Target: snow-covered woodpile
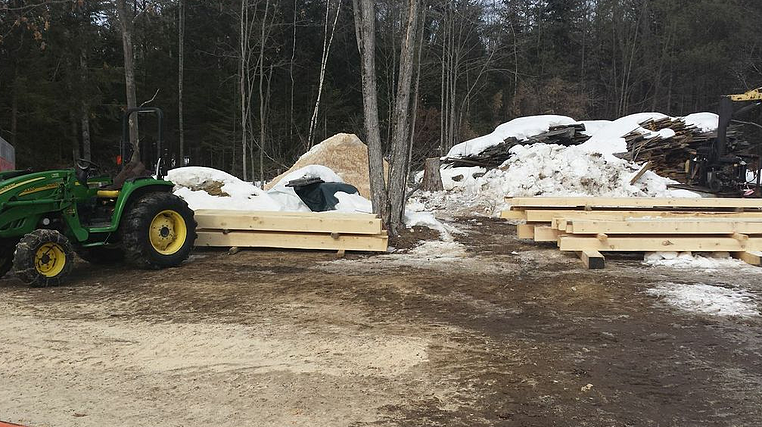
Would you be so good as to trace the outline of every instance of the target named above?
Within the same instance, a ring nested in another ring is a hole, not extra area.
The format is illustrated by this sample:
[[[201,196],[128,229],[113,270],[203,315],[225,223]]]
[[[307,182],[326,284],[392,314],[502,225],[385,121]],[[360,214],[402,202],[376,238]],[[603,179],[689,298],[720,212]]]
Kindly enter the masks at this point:
[[[603,268],[604,258],[600,252],[727,252],[751,264],[760,265],[762,246],[762,199],[675,198],[594,198],[590,197],[570,198],[537,197],[507,199],[511,207],[501,213],[503,218],[523,221],[518,227],[519,238],[525,238],[540,242],[555,242],[561,251],[576,252],[589,268]]]
[[[499,166],[511,157],[511,149],[518,145],[527,145],[539,143],[566,146],[580,145],[588,140],[591,137],[583,132],[587,129],[583,123],[575,123],[568,125],[563,125],[549,126],[548,131],[531,136],[526,139],[519,139],[513,136],[508,137],[502,142],[496,145],[488,147],[478,154],[472,154],[461,157],[448,157],[443,160],[443,164],[449,164],[455,167],[461,167],[478,166],[488,168],[494,168]]]

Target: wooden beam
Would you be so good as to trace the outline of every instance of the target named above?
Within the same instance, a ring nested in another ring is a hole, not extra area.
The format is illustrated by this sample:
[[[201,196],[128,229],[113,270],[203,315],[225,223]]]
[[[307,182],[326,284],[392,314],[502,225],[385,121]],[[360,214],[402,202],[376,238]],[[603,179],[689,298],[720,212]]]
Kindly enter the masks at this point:
[[[559,209],[538,210],[534,209],[528,209],[523,211],[526,221],[532,223],[540,223],[545,222],[549,223],[555,218],[570,220],[579,219],[617,220],[621,221],[634,218],[663,218],[686,219],[707,219],[712,218],[720,220],[751,219],[762,218],[762,212],[702,212],[680,211],[643,211],[621,210],[604,210],[590,211]]]
[[[300,213],[296,215],[286,215],[280,212],[213,211],[198,210],[194,216],[200,229],[206,229],[247,230],[299,232],[365,234],[373,235],[382,233],[382,224],[380,219],[372,215],[362,214],[355,216],[347,215],[337,216],[318,213]]]
[[[533,225],[525,224],[519,224],[517,227],[517,237],[520,239],[533,239],[534,237],[534,227]]]
[[[541,227],[534,227],[534,235],[533,237],[536,242],[557,242],[558,240],[559,232],[550,227],[543,226]]]
[[[605,266],[605,258],[600,252],[592,250],[583,250],[576,253],[588,269],[603,269]]]
[[[516,220],[526,220],[526,216],[524,212],[523,211],[507,210],[502,210],[501,213],[501,218],[503,219]]]
[[[218,215],[237,214],[243,214],[265,216],[271,216],[275,215],[283,217],[311,217],[318,216],[326,218],[348,218],[352,219],[363,218],[379,218],[376,214],[356,212],[340,212],[336,211],[318,212],[294,212],[272,211],[248,211],[204,209],[195,210],[195,215],[202,214]]]
[[[762,238],[752,238],[744,242],[725,236],[680,237],[664,236],[653,236],[648,235],[637,237],[610,236],[605,241],[601,241],[594,237],[564,236],[559,237],[559,247],[561,251],[582,251],[586,250],[640,252],[673,251],[681,252],[685,251],[708,252],[721,251],[734,252],[762,250]]]
[[[330,234],[275,232],[247,231],[232,231],[226,234],[216,230],[199,230],[196,242],[196,247],[260,247],[298,249],[311,249],[315,250],[384,252],[387,250],[388,240],[386,234],[374,235],[340,235],[335,240]]]
[[[731,220],[725,219],[719,220],[711,219],[682,219],[678,220],[670,219],[627,219],[623,221],[609,220],[598,220],[576,219],[571,220],[571,226],[567,231],[572,234],[596,234],[600,233],[613,234],[732,234],[736,233],[749,234],[762,234],[762,218],[754,220]]]
[[[633,208],[644,209],[667,208],[705,208],[710,209],[714,208],[735,209],[762,209],[762,199],[728,198],[652,198],[648,197],[634,198],[575,197],[533,197],[531,198],[506,198],[507,202],[511,204],[511,210],[517,210],[531,208],[551,208],[555,207],[603,209],[610,208]]]
[[[633,185],[642,178],[645,173],[652,168],[653,165],[651,161],[648,161],[639,171],[630,181],[630,185]]]
[[[756,251],[745,251],[741,252],[732,252],[731,255],[735,258],[740,259],[749,264],[757,266],[762,266],[762,252]]]

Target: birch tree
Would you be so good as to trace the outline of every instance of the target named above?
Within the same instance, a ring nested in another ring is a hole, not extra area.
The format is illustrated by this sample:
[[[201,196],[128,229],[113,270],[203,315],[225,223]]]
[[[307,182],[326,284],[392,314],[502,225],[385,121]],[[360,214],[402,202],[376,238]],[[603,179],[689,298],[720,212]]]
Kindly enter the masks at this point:
[[[328,28],[331,5],[331,0],[326,0],[326,12],[324,28],[324,37],[318,86],[318,91],[316,100],[312,115],[310,120],[308,136],[308,149],[312,148],[314,141],[314,135],[317,122],[322,92],[325,76],[326,66],[341,9],[341,0],[337,1],[335,16],[331,28],[329,37]]]

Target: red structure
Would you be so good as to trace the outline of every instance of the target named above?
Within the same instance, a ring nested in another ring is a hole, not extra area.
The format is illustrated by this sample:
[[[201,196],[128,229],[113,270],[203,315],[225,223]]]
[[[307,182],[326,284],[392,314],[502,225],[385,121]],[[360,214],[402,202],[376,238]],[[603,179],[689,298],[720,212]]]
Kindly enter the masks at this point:
[[[15,170],[15,148],[1,137],[0,138],[0,171]]]

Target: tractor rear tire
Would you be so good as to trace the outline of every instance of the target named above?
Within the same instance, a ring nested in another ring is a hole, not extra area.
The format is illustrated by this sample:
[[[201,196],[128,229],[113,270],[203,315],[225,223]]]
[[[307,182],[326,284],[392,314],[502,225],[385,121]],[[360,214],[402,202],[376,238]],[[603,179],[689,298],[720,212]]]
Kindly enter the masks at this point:
[[[79,257],[91,264],[102,265],[116,264],[124,260],[125,255],[123,249],[119,247],[108,247],[104,246],[86,247],[77,246],[79,247],[75,247],[75,251]]]
[[[25,235],[17,244],[13,260],[13,270],[17,277],[25,283],[33,287],[42,287],[55,286],[61,284],[72,269],[74,262],[74,252],[71,244],[65,236],[56,230],[39,229]]]
[[[193,212],[184,200],[174,194],[166,192],[155,192],[143,196],[130,206],[122,220],[120,227],[121,239],[126,261],[131,264],[140,268],[151,269],[158,269],[178,266],[188,258],[193,248],[196,237],[196,223]]]

